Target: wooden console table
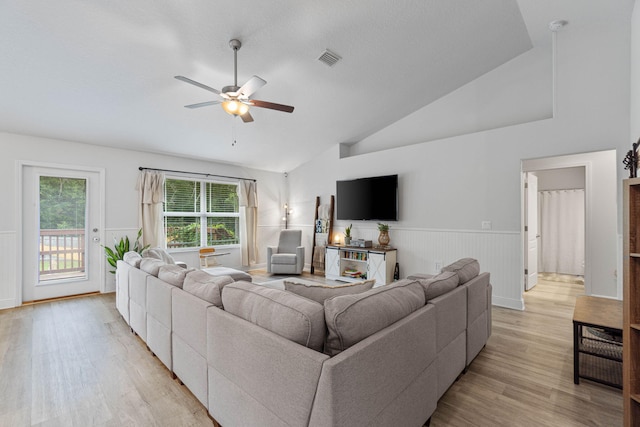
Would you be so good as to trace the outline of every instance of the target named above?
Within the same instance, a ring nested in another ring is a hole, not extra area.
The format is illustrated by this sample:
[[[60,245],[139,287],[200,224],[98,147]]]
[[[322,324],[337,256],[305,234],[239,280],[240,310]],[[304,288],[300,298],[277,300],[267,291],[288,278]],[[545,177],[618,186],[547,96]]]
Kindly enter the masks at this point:
[[[602,337],[583,330],[583,327],[591,327],[616,336],[622,336],[623,314],[623,308],[622,301],[604,298],[588,296],[578,296],[576,302],[573,317],[574,363],[574,383],[578,385],[581,378],[622,389],[622,343],[602,338]]]

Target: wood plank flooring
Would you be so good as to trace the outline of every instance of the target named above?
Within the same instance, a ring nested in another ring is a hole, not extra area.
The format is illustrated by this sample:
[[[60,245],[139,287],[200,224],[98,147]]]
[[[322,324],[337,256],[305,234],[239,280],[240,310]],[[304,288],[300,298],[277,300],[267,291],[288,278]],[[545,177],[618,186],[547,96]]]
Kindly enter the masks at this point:
[[[0,426],[212,426],[205,409],[178,380],[172,380],[169,372],[137,336],[133,335],[116,310],[114,293],[38,304],[0,311]],[[466,374],[443,396],[432,419],[432,426],[613,426],[622,424],[622,397],[620,391],[583,380],[580,385],[573,385],[572,338],[571,318],[576,295],[582,292],[582,285],[544,282],[525,295],[526,311],[522,312],[498,308],[493,308],[493,334],[486,347],[475,360]],[[251,272],[258,282],[275,279],[262,272]],[[322,277],[305,274],[305,278],[322,281]]]

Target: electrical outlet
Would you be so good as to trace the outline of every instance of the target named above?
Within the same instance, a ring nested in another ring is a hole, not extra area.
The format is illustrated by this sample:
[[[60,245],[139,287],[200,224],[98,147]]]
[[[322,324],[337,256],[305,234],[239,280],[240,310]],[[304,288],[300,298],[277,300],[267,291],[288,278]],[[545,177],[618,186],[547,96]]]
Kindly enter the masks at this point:
[[[435,261],[434,264],[435,269],[436,273],[440,273],[442,269],[442,261]]]
[[[483,221],[482,220],[481,225],[482,230],[491,230],[492,226],[491,221]]]

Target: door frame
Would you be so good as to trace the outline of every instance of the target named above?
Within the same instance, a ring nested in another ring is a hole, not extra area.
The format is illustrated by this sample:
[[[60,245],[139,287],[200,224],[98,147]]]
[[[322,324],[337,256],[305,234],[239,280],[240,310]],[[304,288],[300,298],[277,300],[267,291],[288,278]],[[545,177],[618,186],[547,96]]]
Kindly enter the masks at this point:
[[[99,175],[99,195],[98,193],[99,213],[97,211],[100,242],[104,242],[105,234],[105,193],[106,185],[104,168],[82,166],[43,162],[18,160],[16,163],[16,212],[18,236],[17,242],[16,265],[16,291],[15,306],[20,306],[23,302],[23,228],[24,224],[23,217],[23,175],[25,167],[40,167],[53,169],[68,170],[96,173]],[[105,257],[100,257],[99,267],[100,281],[100,292],[105,294],[106,290],[105,263]]]
[[[584,159],[580,159],[580,154],[574,155],[560,156],[537,159],[525,160],[521,161],[521,240],[523,249],[526,245],[524,228],[525,222],[524,202],[526,197],[524,184],[526,179],[526,173],[546,170],[570,168],[575,167],[585,167],[585,260],[584,281],[585,295],[592,295],[592,274],[591,270],[593,261],[591,258],[591,251],[592,241],[589,230],[591,229],[592,215],[593,185],[592,181],[593,167],[591,160]],[[522,269],[520,289],[524,291],[525,287],[524,278],[524,268],[525,262],[524,257],[528,255],[523,252],[521,261],[522,265]]]

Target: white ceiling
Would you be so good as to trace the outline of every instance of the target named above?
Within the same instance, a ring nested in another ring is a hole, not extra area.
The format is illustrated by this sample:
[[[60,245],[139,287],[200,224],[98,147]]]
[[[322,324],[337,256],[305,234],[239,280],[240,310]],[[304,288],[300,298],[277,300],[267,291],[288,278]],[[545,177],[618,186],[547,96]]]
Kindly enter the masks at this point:
[[[7,0],[0,3],[0,130],[88,143],[221,161],[274,171],[288,171],[338,143],[357,142],[530,49],[535,43],[548,41],[546,25],[552,19],[571,19],[571,16],[555,16],[556,0],[429,0],[398,2],[383,0],[275,1],[163,0]],[[239,86],[255,74],[269,82],[253,98],[296,106],[292,114],[252,107],[254,122],[246,124],[215,106],[191,110],[182,106],[216,99],[216,95],[172,78],[180,74],[218,89],[233,84],[233,52],[227,43],[236,37],[244,43],[238,54],[238,80]],[[344,58],[332,68],[316,59],[327,48]],[[563,13],[584,12],[584,0],[563,0]]]

